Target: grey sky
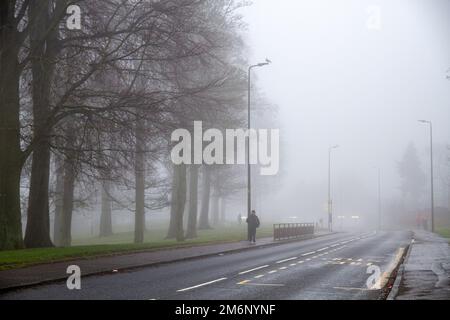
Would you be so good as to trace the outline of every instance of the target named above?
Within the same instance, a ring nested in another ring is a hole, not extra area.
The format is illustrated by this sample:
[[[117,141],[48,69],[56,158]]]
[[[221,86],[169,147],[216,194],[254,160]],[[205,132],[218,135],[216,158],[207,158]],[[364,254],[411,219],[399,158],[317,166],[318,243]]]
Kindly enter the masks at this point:
[[[243,10],[248,27],[248,40],[253,63],[269,58],[274,62],[271,66],[258,70],[259,85],[269,99],[278,106],[282,125],[281,136],[286,142],[284,153],[287,175],[283,185],[283,194],[275,200],[284,203],[283,210],[290,213],[323,210],[326,194],[328,145],[338,144],[342,147],[333,151],[334,175],[334,196],[337,210],[342,212],[361,209],[358,203],[366,196],[376,191],[376,170],[372,166],[381,166],[383,173],[383,192],[385,196],[395,195],[399,184],[396,165],[408,143],[413,141],[419,150],[424,169],[428,169],[428,131],[426,126],[418,123],[418,119],[433,120],[436,146],[450,143],[450,81],[446,79],[446,72],[450,67],[450,0],[398,0],[394,1],[338,0],[255,0],[253,5]],[[380,29],[368,29],[369,11],[374,6],[380,10]],[[290,201],[294,195],[298,201]]]

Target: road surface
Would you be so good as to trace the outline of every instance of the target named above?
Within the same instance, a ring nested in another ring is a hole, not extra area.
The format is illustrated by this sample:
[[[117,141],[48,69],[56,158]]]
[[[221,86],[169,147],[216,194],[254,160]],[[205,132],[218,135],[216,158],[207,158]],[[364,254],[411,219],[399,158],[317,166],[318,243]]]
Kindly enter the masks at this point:
[[[180,300],[199,300],[218,299],[222,300],[279,299],[378,299],[381,293],[380,286],[384,285],[390,271],[395,266],[411,239],[411,233],[406,231],[384,232],[341,233],[308,240],[261,248],[246,251],[171,263],[127,271],[81,278],[81,290],[68,290],[65,281],[10,292],[0,295],[0,299],[134,299],[157,300],[161,299]]]

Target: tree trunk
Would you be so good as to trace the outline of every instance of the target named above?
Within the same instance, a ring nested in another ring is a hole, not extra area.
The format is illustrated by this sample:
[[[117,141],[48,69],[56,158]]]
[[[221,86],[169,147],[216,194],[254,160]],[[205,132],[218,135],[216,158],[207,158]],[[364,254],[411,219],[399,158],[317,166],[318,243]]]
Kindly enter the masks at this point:
[[[0,122],[0,250],[14,249],[23,248],[20,201],[20,178],[24,159],[20,147],[20,128],[19,115],[20,111],[19,96],[19,88],[20,68],[17,61],[19,44],[17,37],[17,27],[14,18],[14,11],[13,2],[9,1],[0,1]]]
[[[211,207],[212,221],[213,226],[218,226],[220,217],[219,206],[219,198],[216,191],[215,190],[213,191]]]
[[[222,197],[221,199],[220,197],[220,222],[223,224],[225,222],[226,216],[226,199]]]
[[[41,247],[51,247],[52,245],[49,234],[49,205],[48,198],[49,176],[49,168],[50,152],[49,145],[45,142],[40,141],[33,153],[32,170],[31,177],[26,231],[24,240],[26,247],[30,248]]]
[[[136,138],[135,155],[135,234],[134,243],[144,243],[145,221],[145,137],[144,124],[142,118],[138,117],[136,120],[136,127],[135,134]]]
[[[61,236],[62,232],[61,227],[61,223],[63,208],[64,183],[64,163],[61,158],[57,156],[56,159],[56,176],[55,199],[55,208],[53,230],[53,241],[56,246],[62,246]]]
[[[202,181],[202,203],[200,215],[199,228],[200,230],[205,229],[211,229],[209,222],[209,207],[211,187],[210,182],[210,169],[204,166],[203,168]]]
[[[190,239],[191,238],[197,238],[197,227],[198,205],[198,175],[199,167],[196,165],[190,165],[189,184],[189,203],[188,220],[186,238]]]
[[[65,160],[64,167],[64,185],[63,208],[63,212],[61,222],[61,228],[62,232],[61,237],[61,245],[66,247],[71,245],[71,231],[73,208],[74,195],[75,177],[75,163],[72,152],[70,152]]]
[[[186,200],[186,165],[182,164],[180,165],[175,165],[174,170],[172,190],[171,208],[170,217],[170,221],[168,233],[166,238],[171,239],[175,238],[179,241],[184,241],[183,220],[184,211]]]
[[[49,7],[47,1],[43,2],[30,2],[29,13],[29,22],[33,27],[30,31],[30,37],[31,47],[35,49],[31,58],[32,86],[33,114],[33,130],[35,146],[33,150],[32,170],[31,175],[29,201],[27,217],[27,224],[25,238],[24,242],[27,247],[47,247],[52,246],[49,231],[49,209],[48,198],[50,155],[50,140],[51,130],[48,125],[47,121],[50,113],[50,85],[52,80],[54,69],[55,45],[54,39],[48,35],[49,19]]]
[[[100,229],[99,233],[100,237],[105,237],[109,236],[113,234],[112,229],[112,206],[110,196],[109,197],[110,191],[110,181],[106,180],[102,180],[102,189],[101,206]]]

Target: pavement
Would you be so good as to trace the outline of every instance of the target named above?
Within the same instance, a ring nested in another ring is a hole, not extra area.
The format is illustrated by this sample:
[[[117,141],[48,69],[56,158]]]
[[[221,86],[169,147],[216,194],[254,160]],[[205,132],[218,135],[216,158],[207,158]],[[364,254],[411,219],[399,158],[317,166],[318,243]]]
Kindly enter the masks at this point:
[[[329,234],[328,232],[318,232],[314,235],[310,235],[291,240],[279,241],[274,241],[272,237],[257,239],[256,244],[251,244],[247,241],[234,242],[178,248],[156,250],[125,254],[124,253],[106,256],[96,257],[89,257],[81,259],[72,259],[54,263],[40,264],[22,268],[0,271],[0,291],[40,284],[48,282],[66,279],[68,276],[66,272],[69,265],[76,265],[80,267],[84,276],[103,273],[114,272],[147,266],[208,256],[211,255],[234,252],[268,246],[279,245],[287,242],[303,240],[316,237],[320,237]]]
[[[399,281],[398,291],[396,295],[393,299],[398,300],[446,300],[450,299],[450,251],[449,240],[432,233],[421,230],[414,231],[414,237],[411,244],[410,249],[403,265]]]
[[[89,276],[81,276],[81,290],[68,290],[65,280],[9,291],[0,294],[0,299],[126,299],[153,300],[299,300],[303,299],[322,300],[330,299],[344,300],[355,299],[374,300],[382,298],[382,290],[400,261],[403,253],[411,241],[412,233],[406,231],[360,233],[337,233],[306,240],[270,245],[253,246],[251,250],[238,250],[213,254],[211,250],[203,248],[204,252],[209,254],[195,259],[179,260],[168,263]],[[86,274],[84,269],[94,266],[96,261],[88,260],[81,267],[82,275]],[[5,277],[0,273],[0,279]]]

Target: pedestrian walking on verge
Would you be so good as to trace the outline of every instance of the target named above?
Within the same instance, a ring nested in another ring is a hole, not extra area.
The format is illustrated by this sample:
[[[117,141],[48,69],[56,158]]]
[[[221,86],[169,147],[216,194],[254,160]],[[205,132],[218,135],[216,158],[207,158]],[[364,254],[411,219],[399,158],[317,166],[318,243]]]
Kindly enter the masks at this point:
[[[248,225],[248,241],[252,242],[250,243],[255,243],[256,241],[256,229],[260,226],[260,222],[259,219],[256,214],[255,210],[252,210],[252,211],[249,217],[248,216],[246,221]]]

